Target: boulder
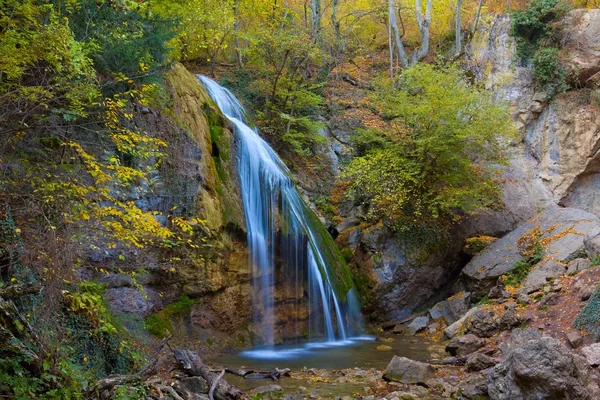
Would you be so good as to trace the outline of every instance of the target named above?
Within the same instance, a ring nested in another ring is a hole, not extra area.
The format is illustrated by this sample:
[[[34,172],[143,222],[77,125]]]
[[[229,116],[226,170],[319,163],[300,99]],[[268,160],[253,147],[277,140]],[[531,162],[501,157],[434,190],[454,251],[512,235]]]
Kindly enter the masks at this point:
[[[424,384],[429,379],[433,377],[434,369],[430,364],[414,361],[404,357],[394,356],[388,365],[383,375],[383,378],[392,381],[409,384]]]
[[[268,385],[260,386],[249,391],[249,395],[253,398],[258,398],[266,400],[270,400],[279,399],[283,398],[283,389],[280,385],[273,384]]]
[[[459,319],[468,311],[471,296],[469,292],[461,292],[443,301],[442,301],[434,305],[429,311],[431,318],[435,320],[442,318],[445,320],[446,324],[450,325]]]
[[[528,295],[524,293],[520,293],[517,297],[516,299],[518,303],[529,304],[530,300],[529,296]]]
[[[583,258],[578,258],[569,262],[567,266],[567,274],[571,275],[582,271],[589,268],[591,263],[590,260]],[[584,246],[586,242],[586,239],[584,239]]]
[[[521,250],[518,245],[519,239],[537,229],[542,233],[541,240],[545,242],[545,256],[559,262],[563,262],[575,256],[582,249],[585,236],[600,234],[600,225],[598,217],[582,210],[571,208],[556,208],[552,207],[542,212],[492,244],[482,252],[477,254],[463,269],[461,273],[462,278],[476,295],[476,297],[485,295],[496,282],[500,276],[509,273],[515,268],[517,261],[522,259]],[[556,265],[545,266],[543,270],[558,271]]]
[[[559,341],[550,337],[542,337],[538,339],[528,341],[520,346],[513,349],[503,361],[491,370],[488,376],[488,394],[490,399],[495,400],[559,399],[580,400],[590,400],[600,398],[600,391],[595,373],[582,357],[573,353]]]
[[[581,349],[580,352],[585,358],[588,364],[595,367],[600,365],[600,343],[594,343]]]
[[[461,397],[458,398],[469,400],[479,400],[487,398],[488,391],[487,378],[484,374],[478,373],[470,376],[466,379],[460,382],[458,389]]]
[[[498,362],[493,358],[481,353],[475,353],[470,355],[467,359],[465,367],[466,367],[467,372],[475,372],[487,369],[496,365]]]
[[[512,302],[506,303],[506,309],[498,321],[498,328],[501,330],[507,330],[520,324],[522,320],[518,316],[516,312],[516,303]]]
[[[444,336],[450,339],[454,338],[457,334],[463,330],[467,322],[471,317],[474,314],[479,310],[479,307],[473,307],[458,320],[449,326],[444,330]]]
[[[446,351],[453,356],[465,356],[474,352],[481,348],[485,344],[485,340],[476,336],[472,334],[468,334],[462,336],[456,337],[450,340],[446,347]]]
[[[498,325],[494,319],[494,314],[490,311],[483,308],[478,310],[472,315],[468,324],[466,332],[471,333],[479,337],[485,338],[493,336],[498,330]]]
[[[526,279],[523,284],[523,287],[540,288],[544,286],[550,278],[554,278],[566,273],[566,269],[564,265],[553,259],[548,258],[544,258],[530,270]]]
[[[542,337],[538,329],[532,328],[523,329],[519,328],[515,328],[511,333],[509,338],[498,346],[505,358],[515,349],[532,340],[536,340]]]
[[[569,81],[578,86],[593,86],[594,82],[594,76],[600,72],[600,10],[596,9],[592,10],[578,9],[570,12],[565,19],[563,33],[565,40],[562,47],[566,50],[562,55],[562,63],[567,69]]]
[[[589,285],[582,285],[579,291],[580,300],[582,301],[586,301],[591,297],[595,290],[595,286],[591,284],[587,284]]]
[[[411,335],[415,335],[417,333],[425,329],[427,326],[429,322],[429,317],[425,316],[421,316],[416,318],[407,326],[407,328]]]

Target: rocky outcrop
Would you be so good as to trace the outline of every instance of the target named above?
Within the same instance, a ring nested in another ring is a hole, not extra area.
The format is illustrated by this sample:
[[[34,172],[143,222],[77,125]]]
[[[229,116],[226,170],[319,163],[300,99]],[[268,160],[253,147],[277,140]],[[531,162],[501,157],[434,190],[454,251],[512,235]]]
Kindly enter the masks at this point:
[[[480,296],[484,295],[495,283],[500,276],[509,273],[516,267],[516,263],[523,258],[522,251],[519,247],[519,240],[526,235],[531,235],[535,229],[541,235],[539,239],[543,246],[546,259],[539,264],[536,270],[532,271],[532,279],[538,284],[547,277],[566,272],[565,262],[578,256],[579,252],[584,249],[584,239],[588,236],[593,236],[600,233],[600,222],[596,216],[581,210],[566,208],[550,208],[524,223],[477,255],[466,265],[462,272],[463,277],[468,286]],[[556,267],[557,262],[560,266],[559,272]]]
[[[492,369],[488,376],[488,394],[490,399],[495,400],[555,399],[569,399],[592,400],[600,396],[596,375],[583,358],[570,352],[562,343],[550,337],[542,337],[538,339],[528,341],[510,352],[501,363]]]
[[[569,80],[575,86],[587,86],[594,87],[600,85],[600,10],[596,9],[587,10],[583,9],[578,9],[570,12],[565,19],[563,31],[563,45],[564,51],[561,58],[561,63],[567,67]]]

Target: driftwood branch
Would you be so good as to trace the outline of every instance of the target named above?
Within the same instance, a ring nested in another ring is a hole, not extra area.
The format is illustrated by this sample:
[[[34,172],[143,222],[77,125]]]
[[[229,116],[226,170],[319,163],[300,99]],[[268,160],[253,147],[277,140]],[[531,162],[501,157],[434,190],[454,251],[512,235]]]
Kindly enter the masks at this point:
[[[223,369],[218,376],[214,381],[212,384],[208,394],[210,400],[214,400],[214,393],[219,381],[222,379],[225,374],[226,370],[224,369]]]
[[[96,389],[99,393],[105,390],[109,390],[118,385],[124,385],[144,380],[148,376],[150,371],[154,367],[158,360],[160,353],[171,337],[169,336],[162,341],[151,360],[138,372],[132,375],[111,375],[99,381],[96,385]]]
[[[199,376],[206,380],[210,386],[216,385],[214,391],[214,398],[217,400],[250,400],[249,396],[235,387],[229,384],[226,380],[222,379],[207,366],[198,355],[196,352],[185,350],[174,350],[173,352],[176,359],[183,371],[190,376]]]

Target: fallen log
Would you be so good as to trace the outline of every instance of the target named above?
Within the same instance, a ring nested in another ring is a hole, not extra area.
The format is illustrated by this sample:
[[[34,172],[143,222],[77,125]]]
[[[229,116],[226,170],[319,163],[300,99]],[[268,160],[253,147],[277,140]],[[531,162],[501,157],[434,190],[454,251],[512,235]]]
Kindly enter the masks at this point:
[[[118,385],[124,385],[142,381],[150,375],[151,370],[158,361],[160,353],[171,337],[169,336],[163,340],[152,358],[141,370],[134,374],[130,375],[111,375],[98,381],[94,388],[99,394],[106,390],[110,390]]]
[[[214,398],[217,400],[248,400],[251,398],[245,393],[233,386],[223,379],[217,374],[211,371],[211,368],[204,364],[204,363],[197,353],[189,350],[173,350],[173,353],[177,361],[184,372],[190,376],[199,376],[207,381],[211,388],[214,386]]]
[[[275,368],[275,370],[271,372],[267,371],[257,371],[253,374],[248,374],[243,377],[246,379],[271,379],[274,381],[278,381],[281,376],[289,376],[291,370],[288,368],[283,369]]]

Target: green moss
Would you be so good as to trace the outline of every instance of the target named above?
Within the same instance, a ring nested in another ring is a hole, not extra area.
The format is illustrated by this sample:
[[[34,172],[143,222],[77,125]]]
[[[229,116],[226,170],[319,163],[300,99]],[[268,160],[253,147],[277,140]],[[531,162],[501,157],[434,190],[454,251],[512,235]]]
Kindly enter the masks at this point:
[[[187,296],[182,296],[178,301],[168,305],[160,311],[145,318],[145,327],[148,332],[159,337],[165,337],[174,331],[171,323],[171,319],[176,318],[183,318],[191,312],[193,306],[197,301],[196,299],[192,299]]]

